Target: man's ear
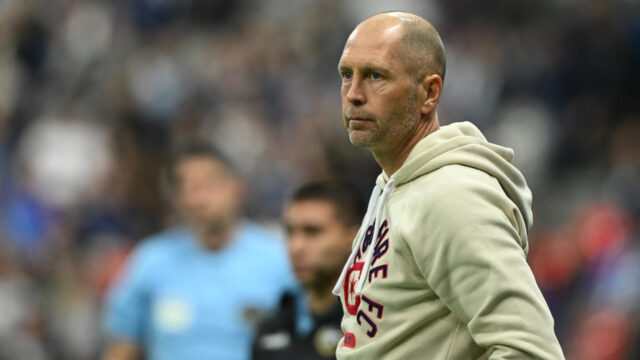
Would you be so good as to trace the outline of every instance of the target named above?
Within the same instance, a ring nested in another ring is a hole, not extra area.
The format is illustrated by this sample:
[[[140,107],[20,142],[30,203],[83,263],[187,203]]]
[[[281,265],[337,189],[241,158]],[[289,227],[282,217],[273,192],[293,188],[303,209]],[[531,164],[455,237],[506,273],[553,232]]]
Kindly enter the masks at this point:
[[[432,74],[425,77],[421,83],[423,90],[426,94],[426,97],[422,105],[421,112],[424,114],[428,114],[433,111],[434,111],[440,99],[443,84],[442,79],[438,74]]]

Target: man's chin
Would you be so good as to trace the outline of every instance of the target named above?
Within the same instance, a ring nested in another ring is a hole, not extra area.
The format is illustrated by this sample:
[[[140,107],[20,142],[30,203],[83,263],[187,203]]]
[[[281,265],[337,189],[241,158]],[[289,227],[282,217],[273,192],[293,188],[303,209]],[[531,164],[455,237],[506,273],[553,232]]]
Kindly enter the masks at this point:
[[[374,146],[374,141],[372,140],[371,136],[363,131],[357,130],[349,130],[349,136],[350,142],[354,145],[368,149]]]
[[[314,279],[313,274],[308,273],[304,272],[304,273],[296,271],[296,277],[298,281],[304,288],[308,288],[314,283]]]
[[[213,219],[206,217],[193,217],[190,222],[192,225],[201,231],[207,233],[214,235],[223,232],[225,228],[224,222],[219,219]]]

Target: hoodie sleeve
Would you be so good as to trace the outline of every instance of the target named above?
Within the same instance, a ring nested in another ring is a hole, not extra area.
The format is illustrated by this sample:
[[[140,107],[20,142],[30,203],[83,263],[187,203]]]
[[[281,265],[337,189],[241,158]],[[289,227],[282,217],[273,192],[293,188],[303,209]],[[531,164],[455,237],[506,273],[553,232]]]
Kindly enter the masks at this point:
[[[426,281],[448,308],[467,326],[474,341],[489,351],[491,360],[522,359],[565,359],[554,333],[552,316],[526,261],[523,246],[527,241],[520,238],[517,219],[520,215],[518,209],[507,197],[497,181],[485,173],[471,168],[457,166],[452,176],[446,176],[447,181],[438,186],[429,186],[434,190],[409,195],[407,200],[404,236],[408,243],[417,265]]]

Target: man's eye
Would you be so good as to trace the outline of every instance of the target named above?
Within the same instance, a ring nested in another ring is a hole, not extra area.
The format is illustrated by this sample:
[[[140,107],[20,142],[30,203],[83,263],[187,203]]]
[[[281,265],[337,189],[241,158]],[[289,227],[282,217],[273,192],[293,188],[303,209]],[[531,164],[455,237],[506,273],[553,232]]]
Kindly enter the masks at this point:
[[[310,236],[311,237],[316,236],[322,232],[323,231],[322,227],[309,225],[310,226],[304,226],[302,229],[302,230],[306,236]]]
[[[383,76],[378,73],[373,72],[372,74],[371,72],[371,78],[374,80],[378,80],[382,78],[382,77]]]
[[[285,233],[289,238],[292,235],[293,231],[293,229],[291,227],[287,226],[285,228]]]
[[[346,71],[341,74],[343,79],[351,79],[352,77],[352,73],[348,71]]]

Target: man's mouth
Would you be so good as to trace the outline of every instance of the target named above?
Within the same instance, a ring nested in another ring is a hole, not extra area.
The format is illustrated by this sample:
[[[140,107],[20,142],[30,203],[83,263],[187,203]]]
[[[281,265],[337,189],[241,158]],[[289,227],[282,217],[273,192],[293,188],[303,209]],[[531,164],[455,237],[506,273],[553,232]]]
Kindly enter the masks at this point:
[[[360,130],[365,129],[370,127],[373,122],[373,120],[369,118],[351,117],[349,118],[348,119],[348,127],[353,130]]]
[[[350,122],[372,122],[373,120],[373,114],[371,114],[367,112],[359,111],[355,109],[351,108],[347,108],[344,114],[346,119]]]

